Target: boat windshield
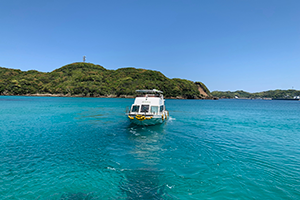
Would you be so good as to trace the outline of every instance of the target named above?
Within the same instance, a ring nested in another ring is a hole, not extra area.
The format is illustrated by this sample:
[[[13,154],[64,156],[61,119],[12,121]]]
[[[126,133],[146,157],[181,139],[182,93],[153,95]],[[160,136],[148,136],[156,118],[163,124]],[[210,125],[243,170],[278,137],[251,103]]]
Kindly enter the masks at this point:
[[[149,105],[142,105],[141,108],[141,112],[148,112],[149,110]]]
[[[138,105],[134,105],[133,107],[132,105],[132,109],[131,112],[138,112],[139,110],[139,106]]]
[[[160,107],[160,112],[163,112],[164,108],[164,106],[162,104]]]
[[[151,113],[155,113],[154,114],[158,113],[158,106],[151,106]]]

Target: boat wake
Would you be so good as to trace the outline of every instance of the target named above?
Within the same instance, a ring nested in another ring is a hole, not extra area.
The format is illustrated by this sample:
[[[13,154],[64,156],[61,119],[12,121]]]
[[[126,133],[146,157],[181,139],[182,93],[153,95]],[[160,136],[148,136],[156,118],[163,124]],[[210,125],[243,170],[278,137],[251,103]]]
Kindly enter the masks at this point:
[[[170,116],[168,120],[171,121],[175,121],[177,119]]]

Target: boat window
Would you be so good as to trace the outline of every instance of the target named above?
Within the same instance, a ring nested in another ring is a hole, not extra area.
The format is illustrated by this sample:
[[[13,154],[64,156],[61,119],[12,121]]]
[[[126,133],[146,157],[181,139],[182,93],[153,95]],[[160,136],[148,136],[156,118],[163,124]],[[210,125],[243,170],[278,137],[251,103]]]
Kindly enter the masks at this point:
[[[164,106],[162,104],[160,107],[160,112],[163,112],[164,108]]]
[[[132,112],[138,112],[139,110],[139,106],[135,105],[132,107],[131,113]]]
[[[149,110],[149,105],[142,105],[141,108],[141,112],[148,112]]]
[[[151,113],[158,113],[158,106],[151,106]]]

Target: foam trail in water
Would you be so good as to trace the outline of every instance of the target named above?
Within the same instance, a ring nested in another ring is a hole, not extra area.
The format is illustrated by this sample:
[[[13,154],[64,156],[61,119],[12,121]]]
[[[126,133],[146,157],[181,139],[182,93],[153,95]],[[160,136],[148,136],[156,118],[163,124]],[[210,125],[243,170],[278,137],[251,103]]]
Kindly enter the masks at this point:
[[[169,121],[175,121],[177,119],[170,116],[169,119]]]

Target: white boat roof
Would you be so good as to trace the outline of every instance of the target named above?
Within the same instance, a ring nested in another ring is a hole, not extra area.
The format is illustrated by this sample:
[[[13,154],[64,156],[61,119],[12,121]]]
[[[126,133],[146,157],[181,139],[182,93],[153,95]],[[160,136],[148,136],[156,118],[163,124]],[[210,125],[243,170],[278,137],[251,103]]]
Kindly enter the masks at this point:
[[[152,90],[136,90],[136,92],[141,93],[162,93],[164,92],[154,89]]]

